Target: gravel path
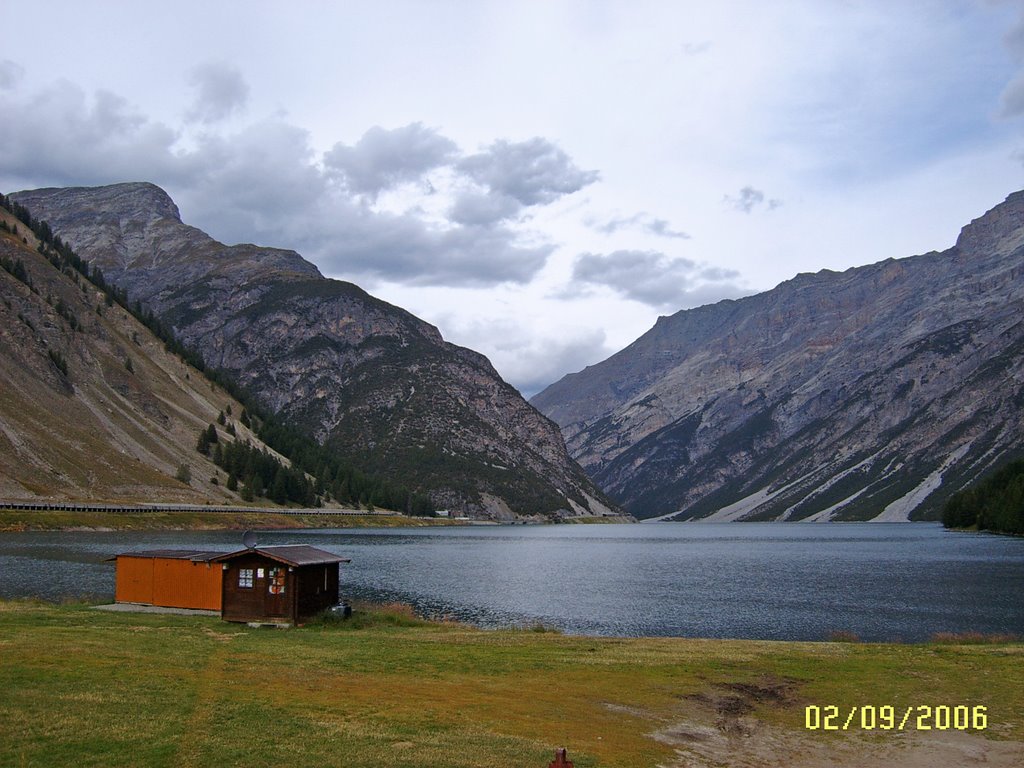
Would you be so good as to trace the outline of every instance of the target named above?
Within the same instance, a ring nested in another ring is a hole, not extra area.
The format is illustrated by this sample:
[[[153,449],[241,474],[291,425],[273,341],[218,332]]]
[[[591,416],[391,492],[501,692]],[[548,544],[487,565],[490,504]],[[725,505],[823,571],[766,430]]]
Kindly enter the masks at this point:
[[[204,616],[220,616],[220,612],[212,610],[190,609],[147,605],[126,603],[116,603],[94,606],[95,609],[116,612],[167,614]]]

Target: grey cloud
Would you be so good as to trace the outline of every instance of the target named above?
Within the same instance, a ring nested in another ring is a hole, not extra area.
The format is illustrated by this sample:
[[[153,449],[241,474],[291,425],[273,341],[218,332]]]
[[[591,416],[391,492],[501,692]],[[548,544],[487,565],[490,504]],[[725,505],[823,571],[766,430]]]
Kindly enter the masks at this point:
[[[705,267],[698,273],[700,278],[704,280],[718,282],[737,279],[740,278],[740,273],[734,270],[717,267]]]
[[[589,219],[585,222],[588,226],[596,231],[606,234],[613,234],[622,229],[635,227],[644,215],[642,214],[635,214],[634,216],[613,218],[603,222],[599,222],[594,219]]]
[[[764,202],[764,193],[752,187],[748,186],[740,190],[738,198],[727,198],[737,210],[749,213],[758,205]]]
[[[740,277],[736,272],[699,264],[686,258],[671,258],[660,252],[622,250],[606,254],[583,253],[576,260],[573,270],[573,285],[566,295],[582,295],[592,286],[603,286],[611,289],[627,298],[658,308],[676,309],[690,307],[724,298],[733,298],[748,293],[733,281]]]
[[[1017,75],[1007,84],[1000,95],[1000,106],[999,117],[1006,118],[1012,118],[1024,114],[1024,72],[1018,71]],[[1018,63],[1024,63],[1024,3],[1018,2],[1019,14],[1017,20],[1004,36],[1003,40],[1006,47]],[[992,4],[1001,4],[996,1]]]
[[[668,238],[689,239],[691,235],[682,231],[672,230],[668,221],[663,219],[652,219],[645,224],[645,228],[651,233],[659,236]]]
[[[690,239],[690,235],[683,231],[672,229],[670,223],[664,219],[652,217],[645,213],[639,213],[629,217],[614,218],[602,223],[592,220],[586,222],[592,229],[607,234],[612,234],[623,229],[641,231],[660,237],[675,239]]]
[[[769,210],[774,210],[782,205],[782,201],[777,199],[766,200],[764,192],[749,186],[745,186],[739,192],[737,197],[726,195],[723,200],[736,210],[749,214],[756,208],[766,203]]]
[[[522,205],[515,199],[506,195],[498,193],[483,193],[472,191],[467,191],[458,195],[449,213],[450,220],[460,224],[472,226],[487,226],[514,217],[522,209]]]
[[[527,283],[544,265],[554,246],[526,247],[519,244],[517,233],[503,226],[461,226],[436,229],[414,215],[376,212],[329,183],[329,177],[316,168],[306,132],[285,123],[271,122],[257,125],[228,138],[205,142],[191,163],[198,169],[191,187],[183,193],[182,211],[195,211],[193,222],[218,237],[233,242],[256,238],[260,243],[298,249],[325,273],[361,280],[382,280],[414,285],[489,286],[504,282]]]
[[[21,80],[24,74],[24,69],[16,63],[10,60],[4,60],[0,61],[0,90],[13,90]]]
[[[335,178],[336,169],[323,168],[317,161],[307,132],[276,117],[231,133],[207,132],[186,151],[176,145],[180,134],[141,115],[122,98],[103,91],[90,98],[79,88],[64,82],[27,97],[0,90],[0,113],[5,114],[4,141],[0,143],[0,189],[102,184],[130,180],[148,180],[163,186],[177,202],[185,220],[225,242],[248,242],[297,249],[326,271],[349,279],[384,280],[413,285],[490,286],[505,282],[526,283],[543,267],[555,246],[525,241],[521,233],[501,223],[501,216],[521,206],[518,200],[497,194],[491,201],[460,199],[456,225],[435,226],[413,213],[399,215],[375,211]],[[411,153],[385,173],[407,175],[447,156],[454,146],[447,139],[429,140],[434,133],[418,127],[398,135],[415,140],[398,144],[428,149]]]
[[[544,265],[554,248],[551,244],[531,247],[518,244],[516,232],[502,227],[457,227],[449,229],[436,229],[409,215],[400,216],[374,213],[340,204],[334,208],[336,237],[327,226],[319,226],[317,242],[308,242],[310,251],[325,272],[400,282],[409,285],[435,285],[481,287],[507,282],[527,283]]]
[[[456,143],[418,122],[391,130],[375,126],[366,131],[354,146],[338,143],[324,155],[324,165],[333,176],[340,179],[353,192],[375,196],[381,191],[401,183],[417,180],[430,170],[451,163],[457,152]]]
[[[186,114],[186,120],[208,124],[218,122],[244,110],[249,98],[249,87],[240,71],[236,68],[224,62],[207,62],[196,67],[191,71],[188,82],[197,90],[195,101]]]
[[[1017,21],[1004,37],[1004,42],[1011,53],[1020,61],[1024,61],[1024,6],[1022,6],[1022,11]]]
[[[0,97],[0,113],[5,114],[4,141],[0,143],[0,179],[6,189],[15,189],[43,184],[98,184],[144,178],[166,178],[174,176],[179,163],[170,150],[177,139],[177,133],[161,124],[152,122],[132,109],[123,98],[106,91],[98,91],[91,100],[78,86],[62,81],[24,99]]]
[[[578,168],[563,150],[543,138],[536,137],[523,142],[513,143],[503,140],[496,141],[483,152],[465,158],[458,163],[457,168],[476,182],[495,192],[509,196],[525,206],[551,203],[564,195],[573,193],[598,180],[598,171],[584,171]]]
[[[1000,116],[1006,118],[1013,117],[1024,114],[1024,72],[1016,76],[1006,87],[1001,95],[1001,105]]]
[[[309,212],[315,210],[327,191],[327,183],[314,163],[307,131],[279,120],[273,119],[251,125],[238,132],[225,137],[205,136],[193,152],[179,157],[179,177],[172,185],[172,192],[188,222],[227,242],[251,242],[293,248],[291,223],[300,221],[309,226],[316,226],[316,222],[309,219]]]

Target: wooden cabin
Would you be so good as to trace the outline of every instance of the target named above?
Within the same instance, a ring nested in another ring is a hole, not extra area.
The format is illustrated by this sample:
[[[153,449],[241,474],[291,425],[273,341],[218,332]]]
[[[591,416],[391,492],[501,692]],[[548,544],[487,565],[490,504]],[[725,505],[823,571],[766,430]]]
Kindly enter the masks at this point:
[[[252,548],[219,556],[214,561],[223,564],[222,597],[222,618],[227,621],[296,624],[338,603],[339,595],[339,563],[351,561],[309,545],[281,545]]]
[[[339,563],[351,561],[309,545],[283,545],[248,548],[234,552],[186,550],[155,550],[123,553],[115,557],[117,571],[115,593],[115,602],[179,608],[218,610],[224,620],[284,624],[296,624],[339,602]]]
[[[119,603],[133,603],[156,606],[220,611],[222,604],[222,566],[212,560],[225,553],[216,551],[178,550],[165,549],[124,553],[116,556],[116,571],[115,600]]]

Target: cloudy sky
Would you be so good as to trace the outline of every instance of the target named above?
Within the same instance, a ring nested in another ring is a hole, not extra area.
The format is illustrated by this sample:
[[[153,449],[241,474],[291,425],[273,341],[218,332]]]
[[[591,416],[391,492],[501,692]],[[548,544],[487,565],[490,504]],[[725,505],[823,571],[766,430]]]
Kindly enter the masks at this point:
[[[184,219],[222,240],[295,248],[331,277],[347,279],[437,325],[447,339],[486,353],[503,376],[528,394],[627,345],[663,314],[770,288],[800,272],[847,267],[949,247],[961,227],[1024,185],[1024,3],[1007,0],[855,0],[599,2],[197,2],[36,2],[6,4],[0,31],[0,191],[148,179],[174,196]]]

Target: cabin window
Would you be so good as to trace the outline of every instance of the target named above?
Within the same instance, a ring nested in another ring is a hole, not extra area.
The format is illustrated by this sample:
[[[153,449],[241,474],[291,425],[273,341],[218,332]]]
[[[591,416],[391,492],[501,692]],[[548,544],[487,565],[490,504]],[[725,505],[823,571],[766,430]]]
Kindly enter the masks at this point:
[[[270,568],[268,571],[268,580],[269,578],[268,590],[270,594],[280,595],[285,593],[285,568]]]
[[[254,573],[253,569],[239,569],[239,579],[238,584],[239,588],[252,588],[254,584]]]

